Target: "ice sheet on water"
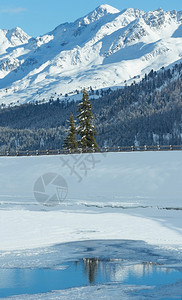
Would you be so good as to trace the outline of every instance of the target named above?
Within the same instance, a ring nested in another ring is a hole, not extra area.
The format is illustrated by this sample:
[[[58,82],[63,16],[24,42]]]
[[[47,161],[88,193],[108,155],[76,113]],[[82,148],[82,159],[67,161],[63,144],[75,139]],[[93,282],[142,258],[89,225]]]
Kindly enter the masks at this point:
[[[49,300],[53,299],[55,300],[59,299],[64,300],[70,299],[79,300],[90,300],[94,299],[111,300],[115,299],[122,300],[133,300],[131,299],[140,300],[150,298],[157,300],[160,299],[181,299],[181,295],[182,281],[180,281],[174,284],[167,285],[157,288],[158,287],[145,286],[125,285],[119,283],[115,284],[111,284],[91,286],[75,288],[67,289],[68,290],[55,291],[48,293],[29,295],[14,296],[6,299],[19,300]]]
[[[83,287],[67,289],[67,290],[58,291],[54,291],[50,293],[39,294],[35,295],[27,295],[15,296],[5,299],[22,300],[36,300],[43,299],[48,300],[55,299],[53,300],[60,299],[65,300],[69,299],[80,300],[87,300],[98,299],[109,300],[118,299],[126,300],[133,299],[133,296],[130,296],[129,293],[130,291],[134,290],[138,291],[138,288],[140,291],[141,288],[134,286],[130,286],[118,284],[108,284],[106,285],[100,285]],[[141,300],[141,296],[139,296],[134,299],[139,299]]]
[[[102,260],[113,259],[121,259],[123,264],[133,263],[153,262],[153,263],[177,266],[181,265],[182,255],[182,251],[169,250],[158,247],[154,247],[142,241],[120,240],[88,240],[88,241],[64,243],[48,247],[33,249],[10,251],[0,251],[0,269],[17,268],[58,268],[63,262],[78,260],[83,258],[92,257],[98,258]]]

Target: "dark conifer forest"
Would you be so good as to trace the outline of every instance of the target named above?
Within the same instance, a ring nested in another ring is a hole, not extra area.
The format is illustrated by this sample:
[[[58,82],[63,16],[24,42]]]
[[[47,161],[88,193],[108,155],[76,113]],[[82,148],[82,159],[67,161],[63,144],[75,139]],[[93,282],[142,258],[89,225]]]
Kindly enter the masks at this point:
[[[99,147],[109,146],[154,145],[178,145],[182,144],[182,62],[169,69],[163,68],[157,72],[152,71],[137,83],[133,80],[131,85],[113,91],[109,89],[98,91],[90,90],[89,100],[91,100],[97,133],[96,140]],[[69,118],[71,113],[76,117],[78,105],[78,101],[60,101],[58,97],[57,99],[50,99],[45,103],[35,103],[25,104],[20,106],[8,107],[1,106],[0,113],[0,150],[16,150],[57,149],[61,149],[65,138]],[[93,95],[99,95],[99,98],[93,100]],[[80,94],[80,102],[82,98],[82,94]]]

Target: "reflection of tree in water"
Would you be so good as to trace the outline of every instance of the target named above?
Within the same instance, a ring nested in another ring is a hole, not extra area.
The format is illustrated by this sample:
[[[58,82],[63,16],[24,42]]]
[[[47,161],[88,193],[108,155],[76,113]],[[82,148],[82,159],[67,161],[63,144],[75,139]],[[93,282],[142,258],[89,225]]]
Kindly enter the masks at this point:
[[[92,258],[83,258],[84,266],[86,271],[88,275],[89,283],[94,283],[96,275],[97,275],[98,265],[98,259]]]

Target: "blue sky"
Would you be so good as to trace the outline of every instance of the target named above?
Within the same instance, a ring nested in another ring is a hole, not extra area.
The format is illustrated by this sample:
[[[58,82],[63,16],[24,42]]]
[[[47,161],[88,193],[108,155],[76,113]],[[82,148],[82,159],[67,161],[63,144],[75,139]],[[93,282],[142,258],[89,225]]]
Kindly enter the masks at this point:
[[[182,10],[182,0],[102,0],[104,1],[96,0],[25,0],[0,0],[0,29],[10,29],[16,27],[16,26],[20,27],[31,36],[36,36],[47,33],[52,30],[61,23],[73,21],[80,17],[85,15],[101,4],[108,4],[117,8],[121,10],[128,7],[132,7],[141,9],[145,11],[154,10],[160,7],[166,10]]]

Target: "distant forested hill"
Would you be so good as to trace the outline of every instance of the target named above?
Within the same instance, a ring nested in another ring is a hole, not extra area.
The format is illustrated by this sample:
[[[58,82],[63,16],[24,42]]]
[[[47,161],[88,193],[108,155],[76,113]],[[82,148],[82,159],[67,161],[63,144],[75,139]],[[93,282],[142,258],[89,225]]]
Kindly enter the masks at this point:
[[[92,100],[93,110],[95,117],[95,124],[98,132],[97,141],[100,147],[109,146],[152,145],[182,144],[182,63],[174,64],[173,68],[167,70],[163,68],[157,72],[152,71],[138,83],[133,82],[131,86],[126,86],[120,89],[114,91],[106,90],[100,92],[100,98]],[[62,102],[58,99],[54,102],[51,98],[49,102],[41,104],[26,104],[19,106],[5,108],[1,107],[0,112],[0,149],[17,149],[21,150],[32,149],[57,149],[62,147],[63,140],[65,136],[65,130],[68,125],[67,121],[72,111],[76,119],[78,102]],[[90,100],[92,96],[96,91],[91,92]]]

